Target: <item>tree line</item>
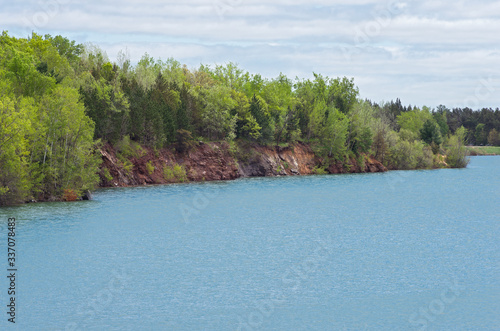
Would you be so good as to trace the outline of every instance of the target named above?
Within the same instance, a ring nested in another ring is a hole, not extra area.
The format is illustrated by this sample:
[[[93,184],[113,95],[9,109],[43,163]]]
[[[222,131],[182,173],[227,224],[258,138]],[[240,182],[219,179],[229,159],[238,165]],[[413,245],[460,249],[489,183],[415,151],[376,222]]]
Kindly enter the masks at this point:
[[[379,104],[359,98],[359,91],[352,79],[327,77],[314,73],[312,79],[291,79],[282,74],[273,79],[246,72],[233,63],[189,69],[173,59],[155,59],[146,53],[135,66],[125,53],[120,52],[115,62],[110,61],[105,52],[93,45],[82,45],[61,36],[39,35],[34,33],[28,38],[16,38],[3,31],[0,43],[0,205],[32,199],[57,199],[70,191],[80,193],[98,186],[99,155],[95,151],[104,143],[118,144],[128,139],[157,150],[175,144],[181,152],[199,140],[214,141],[226,140],[233,145],[243,141],[270,145],[292,144],[298,141],[309,143],[324,161],[324,168],[331,162],[341,162],[351,157],[363,160],[364,155],[370,154],[392,169],[431,168],[446,163],[452,167],[464,167],[467,161],[464,144],[498,144],[500,127],[500,110],[484,109],[475,112],[467,108],[449,110],[444,105],[436,108],[403,106],[399,100]]]

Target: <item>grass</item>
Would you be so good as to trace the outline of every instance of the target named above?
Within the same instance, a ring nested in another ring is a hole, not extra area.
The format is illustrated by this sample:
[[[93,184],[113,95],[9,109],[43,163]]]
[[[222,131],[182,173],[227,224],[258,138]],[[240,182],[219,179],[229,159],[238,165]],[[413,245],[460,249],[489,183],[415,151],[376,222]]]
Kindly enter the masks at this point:
[[[467,148],[471,154],[472,155],[500,155],[500,147],[498,146],[468,146]]]

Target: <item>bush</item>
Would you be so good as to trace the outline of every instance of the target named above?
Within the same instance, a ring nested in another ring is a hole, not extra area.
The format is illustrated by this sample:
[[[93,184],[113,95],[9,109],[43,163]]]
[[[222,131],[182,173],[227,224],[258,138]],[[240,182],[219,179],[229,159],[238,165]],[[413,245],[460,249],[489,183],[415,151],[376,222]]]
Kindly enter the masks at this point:
[[[434,160],[432,151],[429,146],[424,146],[421,141],[415,141],[411,142],[399,139],[389,150],[388,161],[388,167],[393,169],[404,170],[430,168],[433,166],[433,160]]]
[[[416,168],[419,169],[429,169],[433,167],[434,165],[434,154],[432,148],[428,146],[425,146],[420,143],[418,147],[417,148],[419,149],[416,156],[417,162]]]
[[[328,173],[325,169],[319,166],[316,166],[310,171],[314,174],[319,175],[323,175]]]
[[[365,156],[364,154],[360,154],[355,158],[358,166],[360,167],[361,171],[364,171],[365,167]]]
[[[123,168],[129,176],[132,172],[134,166],[132,162],[123,155],[121,153],[117,153],[117,157],[119,161],[120,161]]]
[[[78,199],[78,195],[76,191],[72,189],[64,189],[62,197],[62,200],[67,201],[75,201]]]
[[[135,158],[142,157],[145,153],[145,152],[142,148],[137,142],[131,141],[129,136],[127,135],[115,144],[115,147],[118,153],[122,155],[126,158],[137,157]]]
[[[188,180],[185,168],[181,165],[177,164],[172,165],[174,166],[165,166],[163,169],[163,174],[166,181],[171,182],[184,182]]]
[[[152,161],[148,161],[146,165],[146,168],[149,175],[152,175],[155,169],[155,168],[151,162]]]
[[[446,152],[447,153],[446,160],[447,164],[452,168],[463,168],[467,166],[470,161],[469,155],[467,150],[465,146],[465,138],[467,131],[464,127],[460,127],[462,128],[457,129],[455,135],[452,135],[449,140],[447,145]]]
[[[110,173],[108,168],[103,168],[102,172],[104,177],[108,182],[113,180],[113,178],[111,174]]]

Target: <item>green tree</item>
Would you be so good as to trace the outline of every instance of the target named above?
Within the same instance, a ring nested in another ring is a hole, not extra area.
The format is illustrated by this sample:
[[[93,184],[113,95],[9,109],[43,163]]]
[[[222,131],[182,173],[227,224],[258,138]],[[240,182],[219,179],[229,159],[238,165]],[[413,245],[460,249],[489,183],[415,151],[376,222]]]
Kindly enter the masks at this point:
[[[255,120],[260,128],[260,133],[259,140],[262,142],[268,142],[273,139],[274,129],[274,123],[273,119],[270,114],[268,106],[266,102],[262,97],[254,95],[250,100],[249,109],[250,114]],[[255,131],[256,127],[253,123],[250,123],[248,129]],[[251,118],[248,119],[252,122]],[[257,134],[255,132],[254,137]]]
[[[231,116],[229,111],[236,106],[236,102],[231,97],[231,89],[227,87],[219,85],[208,89],[205,89],[203,93],[204,99],[204,109],[202,113],[202,121],[204,129],[203,130],[209,139],[219,140],[224,138],[233,136],[234,134],[237,117]]]
[[[397,117],[397,122],[401,129],[406,129],[412,132],[417,135],[419,135],[422,128],[425,122],[432,119],[432,115],[427,107],[423,107],[421,111],[417,108],[414,108],[413,110],[401,113]]]
[[[439,105],[441,106],[438,106],[437,111],[432,114],[434,119],[439,126],[440,128],[441,134],[444,138],[448,135],[449,131],[449,127],[447,123],[447,120],[446,113],[450,111],[443,105]]]
[[[11,98],[7,96],[0,96],[0,197],[0,205],[19,203],[24,202],[29,196],[31,192],[32,184],[29,172],[30,168],[29,159],[29,140],[27,139],[32,130],[30,118],[32,117],[31,110],[33,109],[23,101],[17,103]]]
[[[485,145],[487,141],[487,136],[485,130],[485,124],[481,123],[478,123],[475,129],[475,137],[476,145]]]
[[[500,146],[500,133],[495,129],[493,129],[489,132],[488,137],[488,143],[493,146]]]
[[[57,87],[52,93],[43,97],[40,103],[40,111],[37,118],[41,124],[38,130],[37,135],[41,143],[33,152],[33,159],[39,163],[44,177],[41,189],[46,197],[61,197],[64,189],[71,189],[80,193],[86,190],[93,190],[98,182],[97,170],[100,160],[97,154],[93,153],[95,144],[93,140],[94,130],[94,124],[90,118],[85,115],[84,105],[79,100],[79,96],[76,90],[66,87]]]
[[[437,123],[433,120],[426,120],[426,121],[423,126],[420,130],[420,137],[423,141],[429,145],[433,143],[437,145],[440,145],[443,141],[440,128]]]
[[[349,121],[345,114],[336,109],[334,109],[328,116],[326,123],[324,127],[323,132],[321,139],[322,144],[328,149],[327,155],[337,160],[341,160],[345,155],[347,151],[347,146],[346,142],[348,131]]]

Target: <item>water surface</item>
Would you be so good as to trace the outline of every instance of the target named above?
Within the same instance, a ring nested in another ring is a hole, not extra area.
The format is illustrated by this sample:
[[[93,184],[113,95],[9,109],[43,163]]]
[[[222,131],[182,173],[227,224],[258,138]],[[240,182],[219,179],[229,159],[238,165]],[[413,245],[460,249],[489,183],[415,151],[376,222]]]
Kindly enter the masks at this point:
[[[0,219],[4,273],[7,268],[6,243],[6,217],[17,217],[18,310],[16,327],[20,330],[387,330],[441,330],[500,329],[500,157],[474,157],[468,168],[425,171],[394,171],[386,173],[241,179],[235,181],[99,190],[91,202],[33,204],[0,209]],[[3,308],[7,303],[7,278],[1,276],[0,289]],[[10,326],[4,311],[0,327]]]

